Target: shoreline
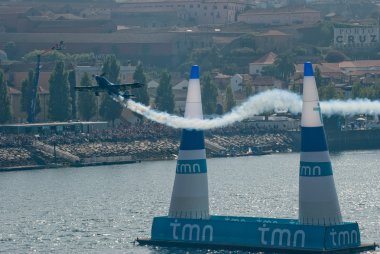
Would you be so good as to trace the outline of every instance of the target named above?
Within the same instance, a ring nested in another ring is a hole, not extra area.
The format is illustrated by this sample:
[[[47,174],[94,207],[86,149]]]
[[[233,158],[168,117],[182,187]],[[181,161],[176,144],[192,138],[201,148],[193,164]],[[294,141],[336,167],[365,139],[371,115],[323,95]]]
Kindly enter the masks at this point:
[[[53,138],[60,137],[60,142],[53,142],[49,139],[32,141],[24,136],[16,136],[23,141],[9,145],[5,143],[0,144],[0,172],[43,169],[48,168],[78,167],[135,163],[147,161],[173,160],[177,158],[179,147],[179,135],[171,133],[171,135],[155,136],[142,136],[127,140],[113,138],[101,139],[91,139],[91,135],[84,138],[73,139],[73,136],[53,136]],[[272,153],[280,153],[299,152],[300,136],[299,131],[255,132],[250,131],[242,132],[234,130],[227,134],[213,133],[206,135],[205,139],[207,158],[253,156],[259,156]],[[355,150],[369,150],[380,149],[380,130],[374,131],[361,131],[354,131],[326,132],[329,147],[331,152]]]

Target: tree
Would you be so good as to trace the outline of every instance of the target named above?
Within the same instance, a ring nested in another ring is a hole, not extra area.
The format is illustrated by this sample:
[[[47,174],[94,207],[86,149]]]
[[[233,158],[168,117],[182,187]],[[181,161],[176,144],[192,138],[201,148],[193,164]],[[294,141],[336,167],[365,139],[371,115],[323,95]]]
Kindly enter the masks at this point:
[[[70,94],[69,90],[68,75],[66,71],[65,73],[64,66],[64,62],[61,61],[56,63],[55,67],[49,79],[50,89],[49,88],[50,93],[49,108],[49,118],[54,121],[67,121],[70,117]]]
[[[375,86],[365,86],[363,85],[359,82],[355,82],[352,88],[352,93],[351,91],[352,98],[364,98],[375,99],[375,92],[376,94]]]
[[[251,84],[247,82],[243,82],[243,86],[244,92],[245,97],[250,97],[252,95],[253,91],[252,84]]]
[[[377,81],[373,88],[373,98],[371,99],[378,100],[380,99],[380,81]]]
[[[221,104],[217,104],[216,107],[216,111],[214,112],[218,115],[222,115],[223,113],[223,106]]]
[[[264,76],[279,77],[280,75],[278,71],[278,68],[274,65],[270,65],[268,66],[264,66],[261,72],[261,75]]]
[[[277,67],[279,74],[279,78],[284,81],[287,82],[288,82],[290,77],[294,74],[295,70],[293,55],[289,53],[285,54],[283,54],[277,57],[275,61],[275,66]]]
[[[319,70],[318,65],[315,69],[315,73],[314,73],[316,84],[317,87],[320,88],[322,84],[322,78],[320,68]]]
[[[190,57],[190,59],[191,65],[196,64],[195,63],[202,67],[202,69],[207,71],[219,66],[221,58],[219,50],[215,47],[210,47],[212,48],[199,48],[192,50]]]
[[[119,118],[123,109],[121,105],[110,97],[110,96],[106,94],[106,95],[103,96],[103,100],[101,104],[99,112],[100,114],[103,118],[104,119],[108,121],[112,121],[114,123],[115,119]],[[110,82],[117,83],[118,81],[119,74],[120,70],[120,66],[115,57],[116,56],[110,55],[112,56],[107,56],[103,64],[103,66],[102,70],[105,74]]]
[[[149,105],[149,96],[146,83],[146,78],[144,72],[143,65],[140,63],[137,67],[133,75],[133,78],[135,82],[139,82],[146,85],[134,91],[134,93],[136,96],[136,101],[146,105]]]
[[[227,86],[226,90],[225,99],[224,108],[225,112],[227,112],[231,110],[236,104],[236,103],[232,90],[231,86]]]
[[[319,87],[318,89],[320,97],[321,100],[341,99],[343,96],[342,94],[338,93],[333,83],[327,84],[329,85]]]
[[[76,90],[75,92],[76,83],[75,70],[71,70],[68,74],[68,80],[70,88],[71,109],[71,112],[72,118],[76,118],[77,117],[77,113],[76,96]],[[90,81],[89,84],[90,85],[91,85]]]
[[[34,80],[35,78],[33,70],[30,70],[28,74],[28,78],[24,80],[23,81],[21,87],[21,111],[27,113],[29,112],[31,105],[32,92],[32,88],[34,84]],[[40,101],[38,93],[37,93],[35,113],[37,115],[41,110]]]
[[[175,104],[174,103],[174,96],[172,90],[171,81],[171,77],[169,73],[164,71],[161,75],[159,85],[157,89],[157,93],[155,102],[157,107],[160,111],[164,111],[169,113],[173,113]]]
[[[8,94],[8,90],[6,84],[3,79],[3,73],[4,72],[0,71],[0,115],[0,123],[3,124],[7,122],[11,119],[10,102],[10,100]]]
[[[7,57],[11,60],[15,60],[17,57],[17,48],[15,42],[11,41],[10,41],[6,43],[4,47],[4,51],[7,53]]]
[[[203,76],[201,80],[202,88],[201,92],[202,94],[202,98],[203,112],[206,114],[210,115],[215,113],[216,109],[218,92],[217,88],[213,82],[212,82],[210,74],[206,72]]]
[[[329,52],[328,53],[326,56],[325,60],[330,63],[338,63],[343,61],[346,60],[346,56],[343,53],[336,50],[333,50]]]
[[[355,98],[360,98],[361,96],[360,97],[361,91],[361,86],[359,82],[355,82],[352,87],[351,94],[352,98],[357,99]]]
[[[89,120],[95,115],[96,111],[96,100],[95,95],[91,92],[87,91],[85,92],[81,92],[78,97],[78,108],[79,114],[81,118],[87,121]],[[88,73],[85,73],[81,80],[80,85],[83,86],[91,86],[91,81],[89,76]]]

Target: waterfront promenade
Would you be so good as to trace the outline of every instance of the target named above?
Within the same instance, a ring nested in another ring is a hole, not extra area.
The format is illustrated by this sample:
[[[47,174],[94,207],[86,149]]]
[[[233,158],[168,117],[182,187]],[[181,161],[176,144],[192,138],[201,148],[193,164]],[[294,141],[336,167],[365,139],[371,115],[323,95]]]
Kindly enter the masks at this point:
[[[146,122],[142,124],[130,125],[123,125],[89,133],[65,132],[58,134],[0,134],[0,168],[19,167],[38,165],[51,166],[64,166],[71,165],[72,161],[56,153],[59,151],[70,154],[82,160],[86,158],[129,156],[131,161],[152,160],[168,160],[176,158],[179,148],[180,130],[151,122]],[[280,131],[273,128],[258,128],[254,123],[244,122],[227,127],[206,131],[206,143],[211,149],[207,149],[208,157],[245,156],[248,151],[254,147],[273,152],[287,152],[292,150],[293,144],[292,138],[284,131]],[[36,145],[36,142],[55,148],[49,152]]]

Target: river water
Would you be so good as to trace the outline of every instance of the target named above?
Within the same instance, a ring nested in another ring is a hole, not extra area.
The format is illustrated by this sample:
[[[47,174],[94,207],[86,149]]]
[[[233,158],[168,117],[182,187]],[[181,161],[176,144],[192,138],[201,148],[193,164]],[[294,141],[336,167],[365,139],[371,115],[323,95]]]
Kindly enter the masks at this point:
[[[152,217],[167,214],[175,172],[175,161],[158,161],[133,164],[95,167],[51,169],[0,173],[0,252],[9,253],[145,253],[228,253],[223,251],[187,250],[136,246],[132,244],[136,237],[149,237]],[[211,214],[220,215],[253,216],[291,218],[297,218],[298,196],[298,175],[299,153],[277,154],[255,157],[208,159],[210,207]],[[364,151],[344,152],[331,155],[336,185],[344,221],[359,221],[363,242],[380,242],[380,150]]]

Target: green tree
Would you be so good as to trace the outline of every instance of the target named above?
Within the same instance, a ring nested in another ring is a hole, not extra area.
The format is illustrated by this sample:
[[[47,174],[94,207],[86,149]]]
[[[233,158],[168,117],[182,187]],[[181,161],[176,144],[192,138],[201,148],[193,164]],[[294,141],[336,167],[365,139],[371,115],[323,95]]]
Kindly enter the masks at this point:
[[[0,71],[0,115],[0,123],[3,124],[7,122],[11,119],[10,100],[8,94],[8,90],[6,85],[6,81],[5,83],[3,77],[3,73],[4,72]]]
[[[267,66],[263,67],[262,72],[261,70],[261,75],[266,76],[279,77],[280,73],[279,75],[278,68],[274,65],[269,65],[271,66]]]
[[[250,97],[252,95],[253,91],[252,84],[248,83],[249,82],[244,82],[243,85],[244,93],[245,97]]]
[[[234,97],[231,86],[227,86],[226,91],[224,105],[224,111],[227,112],[231,110],[236,104],[235,98]]]
[[[135,82],[139,82],[143,84],[144,84],[144,86],[140,88],[135,90],[134,93],[136,96],[136,101],[146,105],[149,105],[149,96],[146,83],[146,77],[144,73],[143,65],[140,63],[137,67],[133,75],[133,78]]]
[[[325,86],[322,86],[318,88],[320,99],[320,100],[324,100],[339,99],[343,98],[343,95],[337,91],[333,83],[331,83]]]
[[[338,63],[343,61],[346,60],[347,57],[341,52],[336,50],[331,50],[333,51],[328,52],[326,56],[325,60],[330,63]]]
[[[114,123],[115,119],[119,118],[123,109],[121,105],[110,97],[111,96],[105,95],[104,94],[103,99],[103,100],[101,104],[99,112],[100,114],[103,118],[104,119],[108,121],[112,121]],[[110,82],[117,83],[118,81],[119,74],[120,70],[120,65],[117,61],[115,57],[116,56],[110,55],[112,56],[107,56],[103,64],[103,68],[102,70],[105,74]]]
[[[27,113],[29,112],[31,106],[32,88],[34,84],[35,80],[34,81],[35,77],[33,70],[29,70],[28,74],[28,78],[22,81],[21,88],[21,111]],[[35,113],[37,115],[41,110],[40,101],[38,93],[37,93]]]
[[[373,88],[373,98],[371,99],[378,100],[380,99],[380,81],[377,81]]]
[[[352,88],[351,94],[352,98],[365,98],[374,99],[375,97],[376,90],[374,86],[365,86],[363,85],[359,82],[355,82]]]
[[[220,62],[221,58],[219,50],[215,47],[210,47],[212,48],[201,48],[195,49],[191,52],[190,59],[191,65],[196,63],[197,64],[202,67],[205,71],[209,71],[216,67],[220,66]]]
[[[95,114],[96,112],[96,100],[95,95],[91,92],[87,91],[85,92],[81,92],[78,96],[78,111],[81,118],[87,121],[91,119]],[[85,73],[81,80],[80,85],[83,86],[91,86],[91,81],[89,76],[88,73]]]
[[[360,98],[361,96],[360,97],[361,91],[361,84],[359,82],[355,82],[352,87],[351,93],[351,97],[355,99],[356,98]]]
[[[164,111],[168,113],[173,113],[174,111],[175,104],[174,103],[174,96],[172,91],[171,78],[170,74],[167,72],[163,72],[161,75],[158,88],[157,89],[157,93],[155,102],[157,107],[160,111]]]
[[[315,72],[314,74],[317,87],[320,88],[322,84],[322,78],[320,69],[317,67],[319,66],[315,67]]]
[[[70,88],[70,92],[71,108],[71,112],[72,118],[76,118],[77,116],[77,112],[76,95],[76,90],[75,92],[76,83],[75,70],[72,70],[68,72],[68,80]],[[88,84],[91,85],[91,83]]]
[[[66,71],[65,73],[64,66],[64,62],[61,61],[56,63],[55,67],[49,79],[50,88],[49,89],[50,93],[49,108],[49,118],[54,121],[66,121],[70,119],[70,93],[68,79],[68,75]]]
[[[277,67],[279,74],[279,78],[284,81],[287,82],[288,82],[290,77],[294,74],[295,70],[294,61],[293,55],[290,53],[285,53],[287,54],[283,54],[277,57],[275,61],[275,66]]]
[[[203,112],[206,114],[210,115],[215,113],[216,109],[218,92],[216,85],[212,82],[211,78],[210,73],[206,72],[202,77],[201,81],[202,87],[201,94],[202,92],[202,100]]]
[[[17,57],[17,48],[15,42],[11,41],[10,41],[6,43],[4,47],[4,51],[7,53],[7,57],[11,60],[15,60]]]

